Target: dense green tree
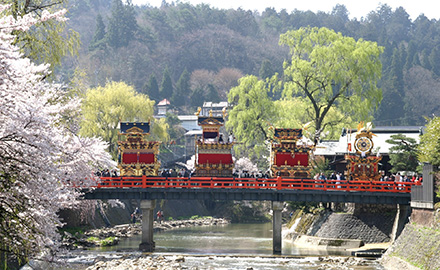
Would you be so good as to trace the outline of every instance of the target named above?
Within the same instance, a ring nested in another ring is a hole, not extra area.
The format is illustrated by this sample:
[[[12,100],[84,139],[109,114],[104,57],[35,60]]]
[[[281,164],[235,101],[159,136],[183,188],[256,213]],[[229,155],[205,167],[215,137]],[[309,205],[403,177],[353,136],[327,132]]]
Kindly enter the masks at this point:
[[[143,93],[149,96],[150,99],[157,101],[159,101],[160,98],[159,87],[155,76],[153,74],[151,75],[150,76],[148,82],[144,85],[143,89]]]
[[[403,113],[404,101],[404,89],[402,56],[400,50],[396,48],[393,54],[391,64],[387,73],[386,79],[383,85],[383,99],[379,107],[378,114],[382,120],[381,124],[386,125],[401,125],[405,124],[405,114]]]
[[[92,137],[99,137],[109,143],[109,150],[114,159],[117,154],[118,125],[120,121],[145,121],[152,120],[154,101],[151,101],[146,95],[136,93],[133,87],[121,82],[109,82],[103,87],[92,88],[87,93],[82,105],[83,120],[81,124],[80,134]],[[157,134],[161,134],[158,130]]]
[[[413,41],[415,40],[411,40],[408,45],[407,50],[405,68],[405,70],[409,70],[411,68],[415,65],[419,65],[415,59],[417,56],[417,44]]]
[[[280,38],[280,44],[290,46],[291,60],[284,62],[284,74],[286,82],[283,92],[285,97],[304,96],[309,103],[313,113],[313,121],[315,132],[314,139],[315,143],[319,141],[320,135],[324,128],[323,124],[327,115],[331,108],[337,106],[341,112],[358,120],[371,119],[371,113],[376,109],[382,98],[382,92],[377,86],[377,82],[381,75],[381,64],[379,56],[383,49],[373,42],[361,40],[356,41],[352,38],[344,36],[326,28],[311,28],[307,27],[285,33]]]
[[[168,129],[169,139],[172,140],[177,140],[181,138],[185,133],[185,129],[181,126],[181,122],[176,114],[175,114],[168,112],[166,114],[166,122],[168,125]]]
[[[280,19],[279,15],[274,8],[266,8],[263,12],[261,16],[261,23],[260,21],[261,26],[264,31],[269,32],[279,33],[281,30],[283,26],[282,20]]]
[[[190,97],[190,102],[191,106],[197,107],[201,107],[203,104],[205,100],[205,92],[203,88],[199,87],[196,87]]]
[[[108,44],[112,47],[117,48],[127,46],[129,42],[135,38],[135,34],[138,28],[136,20],[134,8],[131,1],[127,0],[127,3],[124,5],[121,0],[112,0],[112,14],[109,20],[108,25],[107,36]]]
[[[401,171],[416,172],[419,165],[418,159],[417,154],[418,156],[417,150],[418,146],[417,142],[414,138],[408,137],[402,134],[398,134],[396,135],[392,135],[390,139],[386,140],[387,143],[393,145],[390,149],[390,163],[393,167],[392,166],[391,172],[395,173]]]
[[[163,72],[163,75],[160,87],[160,94],[161,98],[171,99],[172,95],[173,95],[174,89],[172,81],[170,72],[168,68],[169,67],[166,67]]]
[[[189,93],[191,93],[190,86],[190,75],[186,68],[185,68],[176,84],[176,86],[171,98],[171,101],[174,106],[181,106],[186,104],[187,96],[188,98]]]
[[[266,160],[268,155],[268,149],[265,141],[272,137],[270,130],[271,125],[277,118],[276,110],[273,103],[268,96],[268,92],[272,89],[280,86],[277,75],[265,81],[259,79],[255,76],[250,75],[244,77],[239,80],[239,85],[231,89],[228,96],[229,103],[233,105],[233,109],[229,112],[229,118],[226,124],[227,129],[233,132],[235,137],[241,143],[236,146],[235,151],[241,155],[245,154],[255,161],[260,164]]]
[[[420,139],[420,144],[418,150],[418,157],[421,162],[431,163],[435,167],[439,167],[440,165],[440,117],[432,117],[434,118],[427,119],[428,123],[424,132]]]
[[[233,68],[245,74],[259,75],[263,59],[270,59],[274,72],[282,73],[282,62],[288,55],[288,47],[280,48],[277,43],[280,33],[308,26],[325,27],[341,32],[343,36],[350,36],[356,39],[375,41],[385,49],[380,58],[383,67],[382,78],[377,85],[384,90],[383,106],[375,115],[375,125],[408,124],[409,117],[417,119],[417,124],[424,124],[420,113],[414,118],[411,104],[391,100],[403,89],[394,87],[402,82],[395,81],[397,67],[404,75],[411,69],[420,66],[436,75],[439,75],[436,58],[436,48],[440,45],[439,21],[422,15],[412,21],[403,8],[392,8],[387,5],[380,5],[365,17],[349,19],[349,11],[342,5],[336,5],[331,12],[318,12],[295,10],[291,12],[269,8],[260,13],[244,10],[229,10],[213,8],[206,4],[195,5],[175,2],[163,4],[160,8],[147,5],[136,7],[137,14],[130,16],[136,19],[139,26],[128,47],[114,47],[110,50],[98,50],[88,51],[86,55],[81,54],[79,61],[72,61],[68,59],[61,69],[60,78],[70,78],[76,62],[90,74],[94,74],[94,84],[104,83],[108,78],[130,82],[139,90],[145,85],[145,69],[150,74],[161,74],[167,65],[173,69],[173,79],[186,68],[190,71],[195,70],[208,70],[214,74],[219,70]],[[93,34],[90,30],[90,22],[95,20],[98,13],[111,14],[111,0],[83,1],[70,0],[69,10],[69,24],[81,34],[82,44],[93,44]],[[405,91],[402,101],[409,102],[407,96],[420,92],[408,80],[419,76],[408,76],[404,83]],[[218,91],[220,98],[224,100],[230,88],[218,83],[215,75],[211,82]],[[398,104],[401,113],[390,119],[389,115],[381,113],[383,108],[391,108],[390,103]],[[393,56],[397,48],[400,56],[398,67]],[[418,108],[433,107],[429,104],[419,104]],[[26,0],[6,0],[23,3],[30,2]],[[46,53],[50,51],[38,49],[36,51]],[[273,99],[280,99],[279,92]],[[54,0],[46,0],[41,2],[50,3]],[[41,0],[30,0],[31,4]],[[419,81],[425,88],[427,84]],[[410,83],[412,87],[407,87],[406,83]],[[203,87],[205,92],[207,83]],[[192,86],[193,91],[197,88]],[[108,29],[108,24],[104,17]]]
[[[96,18],[96,27],[94,35],[92,41],[90,45],[90,49],[101,48],[103,48],[105,45],[105,35],[106,37],[105,25],[103,21],[101,14],[98,14]]]
[[[440,76],[440,45],[438,45],[432,50],[429,56],[429,60],[432,68],[432,71],[438,76]]]
[[[304,135],[308,138],[314,139],[315,130],[313,126],[309,125],[313,120],[313,114],[306,99],[301,97],[296,97],[294,98],[274,101],[274,106],[277,112],[277,118],[274,122],[273,125],[277,127],[290,128],[304,128]],[[333,106],[329,111],[323,124],[323,132],[322,138],[327,140],[332,139],[339,139],[342,128],[346,128],[356,126],[357,122],[353,120],[350,116],[347,116],[337,108]]]
[[[244,10],[241,8],[236,9],[238,10],[229,9],[226,14],[226,23],[227,27],[244,36],[255,36],[259,31],[259,27],[255,19],[253,12],[249,10]]]
[[[216,102],[220,102],[220,98],[218,92],[216,88],[213,84],[208,84],[206,87],[206,97],[207,101]]]
[[[271,61],[267,59],[264,59],[262,63],[259,72],[259,77],[264,80],[273,76],[275,73],[272,67]]]
[[[404,7],[400,7],[390,14],[390,18],[389,22],[386,26],[387,35],[390,42],[394,42],[395,44],[399,44],[404,41],[407,42],[409,38],[409,34],[411,30],[412,26],[411,20],[409,18],[409,14],[402,8]]]

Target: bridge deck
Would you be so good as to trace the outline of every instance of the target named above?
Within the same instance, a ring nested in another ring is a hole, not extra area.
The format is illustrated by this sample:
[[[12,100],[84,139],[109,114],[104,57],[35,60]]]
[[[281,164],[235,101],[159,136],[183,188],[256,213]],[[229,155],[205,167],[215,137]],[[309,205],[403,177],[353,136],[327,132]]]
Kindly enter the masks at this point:
[[[156,199],[189,200],[252,200],[318,202],[347,202],[377,204],[409,204],[411,188],[414,184],[407,182],[348,181],[336,180],[325,180],[273,178],[268,179],[244,178],[220,178],[198,177],[187,178],[155,177],[142,177],[127,177],[103,178],[94,188],[86,191],[84,199],[131,199],[152,200]]]

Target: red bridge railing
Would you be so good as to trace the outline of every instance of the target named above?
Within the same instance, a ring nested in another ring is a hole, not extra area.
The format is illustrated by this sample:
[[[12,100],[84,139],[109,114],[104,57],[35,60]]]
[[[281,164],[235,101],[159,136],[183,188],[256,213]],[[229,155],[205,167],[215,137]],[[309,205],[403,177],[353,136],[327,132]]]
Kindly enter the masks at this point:
[[[294,179],[279,178],[228,178],[206,177],[193,177],[189,178],[171,177],[149,177],[144,176],[140,177],[100,177],[101,181],[94,188],[174,188],[197,189],[203,188],[218,189],[256,189],[279,190],[318,190],[329,191],[333,190],[342,191],[386,192],[410,193],[412,185],[421,185],[411,182],[394,182],[372,181],[357,181],[335,180]]]

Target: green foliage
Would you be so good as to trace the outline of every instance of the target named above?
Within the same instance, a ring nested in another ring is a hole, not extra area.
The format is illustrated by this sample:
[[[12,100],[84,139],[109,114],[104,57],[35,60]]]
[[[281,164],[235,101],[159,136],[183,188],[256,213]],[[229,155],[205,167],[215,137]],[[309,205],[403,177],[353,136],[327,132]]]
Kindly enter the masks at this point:
[[[121,82],[109,82],[104,87],[100,87],[89,89],[83,102],[82,107],[83,120],[81,124],[80,134],[91,137],[93,136],[100,137],[105,141],[109,143],[109,151],[115,159],[117,153],[118,125],[120,121],[145,121],[152,120],[154,101],[151,101],[146,95],[136,93],[133,87]],[[153,131],[155,126],[153,121]]]
[[[202,106],[205,99],[205,92],[202,87],[201,89],[200,87],[198,88],[196,88],[191,95],[190,99],[191,101],[191,106],[197,107],[201,107]]]
[[[186,68],[185,68],[176,84],[176,86],[171,98],[171,101],[174,106],[181,106],[186,104],[186,98],[191,91],[190,88],[190,75]]]
[[[312,162],[312,172],[311,170],[312,177],[321,173],[322,173],[327,177],[332,173],[331,169],[329,165],[329,160],[328,160],[324,158],[315,158]]]
[[[361,120],[370,120],[372,112],[376,109],[382,98],[382,91],[376,87],[381,74],[382,67],[379,56],[383,49],[373,42],[365,41],[361,39],[357,41],[351,37],[347,37],[326,28],[313,28],[308,27],[290,31],[280,36],[280,44],[290,46],[291,60],[284,62],[284,74],[286,82],[283,92],[284,97],[304,96],[312,110],[308,113],[313,114],[313,121],[316,132],[314,138],[315,144],[319,139],[324,128],[323,123],[330,109],[336,106],[345,114]]]
[[[172,97],[174,90],[170,72],[168,68],[169,67],[166,67],[163,73],[162,81],[160,87],[160,94],[161,98],[164,98],[169,99]]]
[[[136,20],[136,15],[131,1],[127,1],[127,4],[124,5],[121,0],[112,0],[112,15],[109,19],[108,28],[106,37],[109,45],[114,48],[117,48],[127,46],[129,42],[135,38],[135,34],[138,28]]]
[[[217,90],[215,86],[211,84],[208,84],[206,88],[207,88],[207,93],[206,100],[213,102],[220,102],[220,98]]]
[[[418,157],[421,162],[431,163],[435,167],[440,166],[440,117],[434,117],[428,120],[424,134],[420,137],[420,144],[418,150]]]
[[[259,72],[259,77],[264,80],[273,76],[275,73],[272,67],[270,60],[266,59],[262,62]]]
[[[316,131],[314,127],[306,124],[313,122],[313,115],[309,110],[310,108],[307,101],[302,97],[297,97],[295,98],[285,99],[274,101],[274,107],[276,108],[278,117],[274,122],[274,126],[286,128],[302,128],[307,125],[303,131],[304,136],[312,139]],[[321,137],[327,139],[339,139],[340,131],[345,127],[355,126],[357,122],[353,120],[350,116],[347,116],[337,108],[333,107],[329,111],[323,123],[323,131]]]
[[[110,246],[115,245],[118,241],[116,237],[108,237],[100,241],[100,246]]]
[[[90,236],[92,237],[88,237],[86,240],[89,242],[95,242],[99,241],[99,238],[94,236]]]
[[[150,99],[157,101],[159,101],[160,97],[159,91],[159,87],[155,76],[153,75],[151,75],[148,82],[145,85],[142,92],[150,97]]]
[[[185,133],[185,129],[180,125],[182,123],[181,122],[176,114],[174,114],[167,112],[166,115],[166,122],[168,126],[168,132],[170,140],[177,140],[183,137]]]
[[[14,34],[16,37],[15,44],[20,47],[25,56],[30,58],[39,64],[49,64],[52,70],[61,63],[63,57],[69,54],[73,55],[77,54],[80,44],[79,34],[71,29],[66,29],[66,23],[62,21],[52,20],[39,23],[27,31],[15,31]],[[1,3],[8,4],[12,4],[10,10],[6,14],[11,14],[15,17],[23,17],[29,13],[37,17],[41,17],[42,11],[48,11],[52,13],[63,9],[65,4],[66,0],[57,1],[55,0],[42,1],[38,0],[5,0]]]
[[[386,142],[393,145],[390,149],[390,163],[393,167],[391,170],[391,172],[395,173],[399,171],[408,171],[412,172],[421,171],[418,168],[419,164],[417,156],[417,149],[418,145],[415,139],[406,136],[401,134],[393,135],[392,134],[391,139],[386,140]]]
[[[270,59],[273,71],[282,74],[282,63],[288,56],[288,47],[280,48],[276,41],[281,33],[303,27],[325,27],[356,39],[374,41],[386,48],[380,57],[383,66],[382,77],[376,84],[383,90],[383,99],[379,109],[375,112],[375,125],[424,125],[424,116],[440,115],[440,109],[435,103],[439,81],[438,61],[440,38],[438,34],[438,21],[421,15],[412,21],[402,7],[394,9],[386,5],[379,5],[361,20],[348,18],[349,10],[343,5],[336,5],[331,12],[318,12],[295,10],[291,12],[269,8],[260,13],[243,10],[228,10],[214,8],[206,4],[194,5],[174,1],[158,7],[147,5],[135,8],[135,17],[139,26],[128,46],[112,47],[102,44],[106,50],[81,51],[78,61],[68,61],[60,69],[61,78],[70,78],[76,64],[94,76],[94,85],[104,84],[108,77],[118,81],[123,80],[141,89],[151,75],[162,74],[166,66],[172,67],[171,79],[176,80],[185,68],[191,73],[197,70],[203,70],[214,73],[225,68],[235,69],[244,74],[260,75],[261,78],[267,78],[267,74],[263,76],[259,73],[263,66],[264,59]],[[93,31],[89,31],[97,16],[98,12],[102,14],[107,25],[105,14],[112,18],[110,0],[92,1],[70,0],[69,14],[69,26],[81,33],[82,43],[86,45],[93,44]],[[202,90],[192,84],[190,103],[198,107],[208,95],[206,83]],[[214,78],[211,82],[219,93],[220,99],[224,100],[230,87],[221,87]],[[353,113],[346,113],[356,120],[361,119]],[[160,100],[149,93],[151,99]],[[366,106],[353,107],[357,110]],[[370,67],[358,65],[362,69]],[[29,1],[21,0],[22,4]],[[159,84],[161,78],[157,77]],[[49,3],[54,1],[43,1]]]
[[[106,36],[105,25],[102,18],[101,14],[98,14],[96,18],[96,27],[94,35],[91,43],[89,48],[92,50],[96,48],[104,48],[105,46],[105,41],[106,43],[105,36]]]
[[[277,117],[276,109],[273,103],[268,97],[268,93],[271,89],[280,87],[280,83],[276,75],[265,81],[260,80],[255,76],[246,76],[239,80],[239,85],[230,90],[228,97],[229,102],[233,105],[233,109],[229,113],[229,118],[226,124],[227,129],[233,131],[235,137],[241,144],[237,145],[235,149],[240,155],[245,152],[250,157],[254,157],[253,160],[261,160],[268,156],[268,149],[265,143],[271,136],[268,129]]]

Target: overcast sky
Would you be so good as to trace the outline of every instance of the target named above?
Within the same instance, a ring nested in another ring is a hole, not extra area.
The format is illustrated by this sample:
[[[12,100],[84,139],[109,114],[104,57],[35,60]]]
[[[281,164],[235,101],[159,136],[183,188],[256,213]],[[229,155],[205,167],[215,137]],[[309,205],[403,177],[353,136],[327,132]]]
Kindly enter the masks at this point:
[[[336,4],[344,4],[348,9],[350,18],[358,18],[365,17],[369,12],[374,10],[381,4],[386,3],[394,9],[401,6],[406,10],[412,20],[416,19],[422,13],[430,19],[440,19],[440,2],[437,0],[381,0],[383,1],[369,0],[362,1],[356,0],[275,0],[273,1],[261,0],[187,0],[183,0],[180,2],[189,2],[195,5],[201,3],[206,3],[213,7],[227,9],[232,8],[236,9],[240,7],[246,10],[262,11],[267,7],[272,7],[279,11],[284,8],[289,12],[297,9],[303,11],[310,10],[315,12],[319,11],[330,12]],[[160,6],[163,0],[132,0],[133,4],[137,5],[146,4],[153,6]],[[167,0],[168,4],[173,1]]]

